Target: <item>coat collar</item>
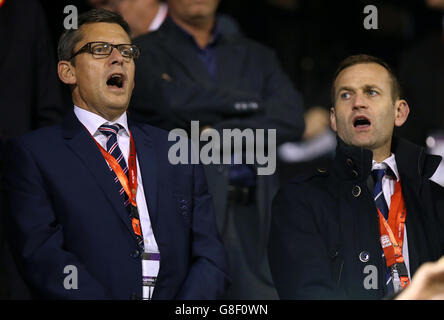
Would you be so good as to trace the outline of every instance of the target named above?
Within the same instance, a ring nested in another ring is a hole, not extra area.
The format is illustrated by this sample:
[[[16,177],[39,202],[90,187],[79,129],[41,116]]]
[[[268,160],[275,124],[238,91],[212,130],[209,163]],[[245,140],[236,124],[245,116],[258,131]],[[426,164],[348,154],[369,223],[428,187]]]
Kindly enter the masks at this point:
[[[395,155],[398,168],[401,180],[408,180],[419,189],[423,180],[431,177],[436,170],[442,157],[426,154],[424,147],[416,145],[402,138],[393,137],[392,142],[392,151]],[[349,180],[358,179],[366,181],[371,173],[373,155],[372,151],[361,147],[351,146],[346,144],[337,136],[336,156],[333,165],[333,171],[342,179]]]

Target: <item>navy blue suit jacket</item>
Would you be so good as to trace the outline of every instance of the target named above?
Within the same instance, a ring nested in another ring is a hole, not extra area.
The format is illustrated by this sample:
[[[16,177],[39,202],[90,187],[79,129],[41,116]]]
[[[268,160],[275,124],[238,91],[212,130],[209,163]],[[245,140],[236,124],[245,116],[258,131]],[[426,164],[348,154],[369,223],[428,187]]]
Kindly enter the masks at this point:
[[[122,203],[113,175],[92,138],[72,111],[62,124],[38,130],[11,142],[6,156],[5,181],[8,237],[22,275],[36,297],[63,299],[128,299],[142,296],[141,262],[128,214]],[[225,252],[217,231],[211,197],[208,192],[204,173],[200,165],[171,165],[168,160],[169,141],[167,132],[150,126],[129,121],[129,127],[134,137],[151,223],[161,256],[160,269],[153,299],[215,299],[222,294],[227,279]],[[64,267],[74,265],[78,272],[78,289],[64,289]]]

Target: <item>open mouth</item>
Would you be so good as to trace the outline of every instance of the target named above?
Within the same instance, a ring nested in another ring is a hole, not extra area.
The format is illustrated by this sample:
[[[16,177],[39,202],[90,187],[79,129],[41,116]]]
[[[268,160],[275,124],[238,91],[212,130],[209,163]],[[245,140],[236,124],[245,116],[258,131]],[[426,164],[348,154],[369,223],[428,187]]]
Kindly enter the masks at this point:
[[[113,88],[123,88],[125,80],[125,76],[123,74],[119,73],[114,73],[109,76],[107,81],[106,82],[107,86]]]
[[[364,116],[356,116],[353,121],[353,125],[354,127],[359,129],[362,128],[366,128],[370,126],[371,124],[370,120]]]

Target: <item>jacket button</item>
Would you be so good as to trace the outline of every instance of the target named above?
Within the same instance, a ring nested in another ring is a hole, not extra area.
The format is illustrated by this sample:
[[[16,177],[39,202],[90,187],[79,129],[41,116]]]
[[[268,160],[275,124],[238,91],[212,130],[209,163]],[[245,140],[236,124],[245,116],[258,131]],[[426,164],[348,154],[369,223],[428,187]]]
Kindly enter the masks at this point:
[[[346,162],[348,166],[351,166],[349,167],[353,166],[353,160],[349,158],[347,158]]]
[[[368,252],[366,251],[362,251],[359,255],[359,257],[360,261],[365,263],[369,261],[370,256]]]
[[[358,172],[356,170],[352,170],[352,173],[354,177],[357,177],[358,176]]]
[[[135,249],[137,250],[134,250],[134,252],[130,253],[130,257],[134,258],[138,258],[140,254],[139,250]]]
[[[325,168],[317,168],[317,171],[320,173],[326,173],[327,171],[327,169]]]
[[[359,197],[361,193],[361,188],[357,185],[355,185],[352,189],[352,195],[355,197]]]

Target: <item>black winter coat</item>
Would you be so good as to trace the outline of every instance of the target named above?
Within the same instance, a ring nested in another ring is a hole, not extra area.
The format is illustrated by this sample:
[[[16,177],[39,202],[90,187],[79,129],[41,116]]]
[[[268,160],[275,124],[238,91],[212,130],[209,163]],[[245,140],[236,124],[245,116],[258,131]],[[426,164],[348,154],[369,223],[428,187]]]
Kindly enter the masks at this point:
[[[274,282],[281,299],[380,299],[386,295],[384,281],[384,261],[381,255],[381,251],[377,210],[373,198],[373,179],[371,178],[372,152],[363,148],[347,146],[338,138],[338,145],[335,159],[329,169],[319,169],[315,175],[293,181],[282,187],[273,202],[273,212],[269,245],[269,260]],[[440,161],[440,157],[426,154],[424,149],[403,139],[393,139],[392,148],[398,167],[407,213],[406,222],[410,269],[412,277],[422,263],[437,260],[444,252],[444,189],[429,179],[435,171]],[[365,289],[364,280],[370,273],[367,264],[377,267],[377,289]],[[370,256],[367,262],[362,262],[359,257],[366,253]]]

